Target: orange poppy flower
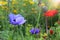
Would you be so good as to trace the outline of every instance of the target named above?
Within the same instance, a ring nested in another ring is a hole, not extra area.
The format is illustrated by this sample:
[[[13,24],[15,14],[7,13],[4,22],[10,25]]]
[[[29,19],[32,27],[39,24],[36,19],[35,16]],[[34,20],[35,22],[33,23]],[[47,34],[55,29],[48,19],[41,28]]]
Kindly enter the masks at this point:
[[[44,13],[44,16],[48,17],[52,17],[56,15],[58,12],[57,10],[48,10],[48,11]]]

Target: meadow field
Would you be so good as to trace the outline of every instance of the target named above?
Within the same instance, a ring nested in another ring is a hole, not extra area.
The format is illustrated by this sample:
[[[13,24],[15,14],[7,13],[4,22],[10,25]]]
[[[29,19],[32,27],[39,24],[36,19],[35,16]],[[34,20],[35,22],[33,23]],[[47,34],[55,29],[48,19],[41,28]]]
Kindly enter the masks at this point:
[[[60,40],[60,0],[0,0],[0,40]]]

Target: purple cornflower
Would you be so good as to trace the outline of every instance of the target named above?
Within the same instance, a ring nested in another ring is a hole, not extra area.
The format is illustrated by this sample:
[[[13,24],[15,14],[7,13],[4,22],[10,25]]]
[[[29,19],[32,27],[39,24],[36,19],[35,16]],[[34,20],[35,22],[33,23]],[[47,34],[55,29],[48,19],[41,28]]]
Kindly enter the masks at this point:
[[[26,21],[22,15],[18,14],[16,15],[12,13],[10,13],[9,16],[9,20],[11,24],[16,25],[21,25],[25,23]]]
[[[31,34],[38,34],[40,31],[40,29],[36,28],[32,28],[30,31]]]

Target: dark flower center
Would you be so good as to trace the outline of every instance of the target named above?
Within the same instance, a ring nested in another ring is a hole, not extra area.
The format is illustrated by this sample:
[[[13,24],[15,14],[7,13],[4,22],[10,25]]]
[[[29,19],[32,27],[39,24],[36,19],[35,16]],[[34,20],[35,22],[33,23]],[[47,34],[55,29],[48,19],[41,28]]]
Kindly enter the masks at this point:
[[[16,22],[15,18],[13,21]]]

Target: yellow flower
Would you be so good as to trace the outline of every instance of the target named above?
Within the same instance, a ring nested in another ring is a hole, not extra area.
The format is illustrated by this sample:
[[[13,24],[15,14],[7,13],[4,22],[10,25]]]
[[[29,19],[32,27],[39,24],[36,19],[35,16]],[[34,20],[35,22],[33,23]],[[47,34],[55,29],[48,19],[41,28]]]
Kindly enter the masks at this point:
[[[45,32],[43,36],[48,36]]]
[[[15,0],[12,0],[12,4],[17,4],[19,3]]]
[[[0,1],[0,4],[2,4],[2,1]]]
[[[6,5],[8,3],[4,1],[0,1],[0,5]]]
[[[17,10],[13,10],[14,13],[17,13]]]
[[[46,39],[48,35],[45,33],[43,35],[44,40],[45,39]]]
[[[33,1],[29,1],[29,2],[32,6],[34,3]]]

